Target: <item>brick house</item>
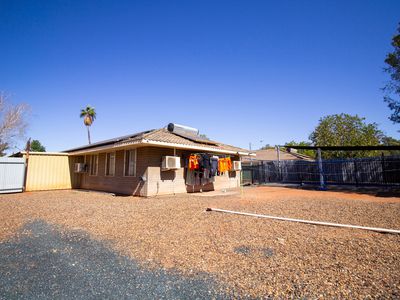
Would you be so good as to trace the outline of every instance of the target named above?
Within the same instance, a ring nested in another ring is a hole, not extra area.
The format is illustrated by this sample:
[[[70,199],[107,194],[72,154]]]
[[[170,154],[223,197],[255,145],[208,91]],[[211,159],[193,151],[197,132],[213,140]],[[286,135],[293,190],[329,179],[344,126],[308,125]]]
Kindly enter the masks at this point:
[[[216,176],[214,182],[203,185],[186,185],[186,178],[187,167],[185,165],[187,157],[194,153],[206,153],[218,156],[229,156],[234,161],[240,161],[242,156],[246,156],[250,154],[248,150],[200,138],[198,135],[184,134],[179,134],[166,128],[151,130],[103,141],[64,151],[69,157],[71,169],[78,164],[83,164],[86,169],[82,172],[73,174],[75,185],[71,188],[78,188],[103,191],[139,196],[151,196],[169,194],[215,190],[240,187],[240,169],[227,172],[220,176]],[[164,170],[161,166],[166,157],[178,157],[179,163],[177,168]]]

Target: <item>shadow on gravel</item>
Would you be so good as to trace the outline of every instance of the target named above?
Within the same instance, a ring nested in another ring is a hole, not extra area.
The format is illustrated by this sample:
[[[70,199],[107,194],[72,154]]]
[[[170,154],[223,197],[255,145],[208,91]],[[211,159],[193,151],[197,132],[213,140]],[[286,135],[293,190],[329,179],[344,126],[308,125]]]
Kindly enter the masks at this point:
[[[150,270],[141,266],[135,261],[119,255],[114,252],[102,242],[91,239],[88,235],[80,231],[62,231],[57,228],[42,221],[35,221],[24,226],[19,236],[0,244],[0,298],[37,299],[71,298],[88,299],[122,299],[204,299],[215,298],[222,299],[236,297],[233,295],[221,294],[216,289],[215,281],[205,273],[191,277],[185,277],[178,274],[160,269]]]

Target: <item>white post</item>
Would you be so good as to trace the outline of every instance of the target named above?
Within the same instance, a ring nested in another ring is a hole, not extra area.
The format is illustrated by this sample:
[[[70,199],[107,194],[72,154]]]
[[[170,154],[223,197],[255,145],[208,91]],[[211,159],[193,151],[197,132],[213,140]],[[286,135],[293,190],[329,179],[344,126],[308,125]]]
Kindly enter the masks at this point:
[[[249,147],[250,153],[252,150],[252,146],[250,141],[249,143]],[[254,165],[252,164],[253,160],[251,155],[250,158],[250,166]]]
[[[325,190],[326,189],[324,181],[323,171],[322,158],[321,153],[321,149],[319,148],[317,149],[318,159],[318,164],[320,179],[320,188],[321,190]]]
[[[276,146],[277,155],[278,165],[278,180],[280,180],[281,176],[280,160],[280,151],[279,146]]]

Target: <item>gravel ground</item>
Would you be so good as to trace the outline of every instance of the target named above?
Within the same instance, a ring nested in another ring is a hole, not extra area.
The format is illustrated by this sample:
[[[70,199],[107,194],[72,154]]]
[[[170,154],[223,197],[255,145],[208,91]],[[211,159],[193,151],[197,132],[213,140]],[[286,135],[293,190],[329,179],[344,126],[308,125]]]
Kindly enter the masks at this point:
[[[91,239],[86,233],[79,231],[66,231],[47,224],[41,220],[25,224],[19,237],[0,244],[0,298],[5,299],[58,299],[62,298],[75,299],[195,299],[215,298],[229,299],[229,296],[217,292],[214,287],[214,283],[209,276],[200,275],[189,277],[185,277],[172,271],[166,271],[162,269],[154,270],[145,269],[133,260],[117,254],[101,242]]]
[[[163,270],[181,278],[197,278],[205,281],[216,298],[232,295],[243,297],[314,298],[400,298],[400,236],[352,229],[343,229],[262,219],[204,211],[206,207],[212,207],[289,217],[396,229],[400,229],[400,197],[378,197],[365,194],[338,192],[308,191],[278,187],[247,188],[239,195],[208,197],[189,195],[150,198],[116,197],[107,194],[79,191],[62,191],[29,193],[0,196],[0,237],[2,248],[6,244],[23,237],[25,224],[37,220],[67,231],[83,231],[93,240],[109,245],[114,251],[138,263],[138,268],[152,272]],[[214,283],[218,284],[218,292],[212,289]],[[200,277],[217,279],[212,282]],[[206,298],[210,295],[200,295]]]

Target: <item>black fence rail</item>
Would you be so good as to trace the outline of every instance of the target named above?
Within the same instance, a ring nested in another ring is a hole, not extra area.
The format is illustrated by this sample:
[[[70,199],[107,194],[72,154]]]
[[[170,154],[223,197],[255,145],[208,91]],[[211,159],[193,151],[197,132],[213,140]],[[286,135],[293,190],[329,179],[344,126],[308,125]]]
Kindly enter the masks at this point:
[[[325,184],[374,185],[400,185],[400,156],[383,156],[377,157],[349,159],[322,160],[322,173]],[[252,165],[244,164],[242,168],[242,184],[251,183],[293,183],[320,184],[320,172],[317,161],[292,160],[290,161],[261,161],[253,162]]]

